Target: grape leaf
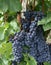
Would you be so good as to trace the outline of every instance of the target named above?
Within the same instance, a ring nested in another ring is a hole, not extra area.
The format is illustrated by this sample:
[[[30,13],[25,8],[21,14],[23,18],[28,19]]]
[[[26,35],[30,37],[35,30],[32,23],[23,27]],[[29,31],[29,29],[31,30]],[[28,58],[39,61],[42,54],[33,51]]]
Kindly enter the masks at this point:
[[[2,46],[0,48],[0,54],[4,56],[3,57],[7,58],[5,59],[9,59],[9,58],[12,52],[12,44],[10,43],[3,43],[1,44]]]
[[[8,11],[7,10],[9,10],[9,12],[13,13],[14,12],[20,11],[22,9],[21,6],[20,0],[0,0],[0,11],[4,13]]]
[[[3,40],[4,38],[4,27],[0,27],[0,40]]]
[[[51,22],[48,23],[44,25],[43,26],[44,31],[50,30],[51,28]]]
[[[49,16],[49,14],[46,15],[48,16],[44,18],[40,21],[38,21],[38,25],[43,25],[48,23],[51,22],[51,12]]]

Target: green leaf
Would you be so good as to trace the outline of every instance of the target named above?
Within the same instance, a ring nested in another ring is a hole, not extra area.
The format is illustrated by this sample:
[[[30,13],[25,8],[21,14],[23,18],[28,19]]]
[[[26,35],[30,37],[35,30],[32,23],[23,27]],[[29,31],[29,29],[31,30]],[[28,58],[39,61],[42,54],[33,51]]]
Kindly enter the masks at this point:
[[[46,17],[40,21],[38,21],[38,25],[43,25],[48,23],[51,22],[51,13],[46,15],[48,16]]]
[[[10,23],[6,22],[3,27],[5,28],[6,31],[9,27],[9,24]]]
[[[51,63],[49,62],[44,62],[44,65],[51,65]]]
[[[30,61],[28,61],[29,63],[29,65],[37,65],[37,63],[35,59],[33,59],[35,58],[29,55]]]
[[[48,23],[44,25],[43,26],[44,31],[50,30],[51,28],[51,22]]]
[[[17,12],[21,11],[22,7],[21,9],[21,5],[20,0],[9,0],[9,10],[12,14],[12,12]]]
[[[35,57],[33,57],[28,54],[23,54],[24,56],[24,61],[26,61],[26,65],[37,65],[37,63],[35,59],[33,58]]]
[[[17,29],[17,25],[16,20],[12,20],[10,23],[10,24],[13,28],[15,31]]]
[[[0,40],[3,40],[4,38],[4,27],[0,27]]]
[[[8,9],[10,13],[15,13],[13,12],[21,11],[21,5],[20,0],[0,0],[0,11],[4,13],[7,12]]]
[[[3,62],[1,58],[0,59],[0,65],[2,65],[2,61]]]
[[[0,40],[4,40],[5,36],[6,29],[7,31],[9,27],[9,23],[5,23],[4,25],[1,25],[0,30]]]
[[[3,61],[2,65],[8,65],[8,60],[4,59],[2,59]]]
[[[0,0],[0,11],[5,13],[8,9],[8,0]]]
[[[20,31],[20,28],[17,23],[16,19],[15,19],[11,21],[10,24],[10,25],[13,29],[14,30],[18,32]]]
[[[9,59],[12,52],[12,44],[10,43],[3,43],[1,44],[2,46],[0,48],[0,54],[7,59]]]

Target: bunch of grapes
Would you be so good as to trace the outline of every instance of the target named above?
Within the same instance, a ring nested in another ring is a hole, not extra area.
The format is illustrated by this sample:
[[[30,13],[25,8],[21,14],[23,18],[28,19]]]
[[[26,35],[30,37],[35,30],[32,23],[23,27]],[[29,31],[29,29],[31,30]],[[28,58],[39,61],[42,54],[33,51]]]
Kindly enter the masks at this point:
[[[18,63],[22,60],[23,54],[22,56],[23,50],[23,48],[21,47],[23,47],[25,42],[24,41],[26,33],[25,34],[24,30],[20,31],[20,32],[15,34],[14,37],[11,42],[12,42],[12,49],[14,57],[13,62],[12,64],[15,65],[14,61]]]
[[[30,50],[29,54],[33,56],[38,62],[41,62],[50,61],[50,57],[49,48],[44,39],[43,34],[42,27],[41,26],[37,26],[37,22],[43,18],[44,17],[43,13],[36,12],[38,13],[34,19],[35,20],[31,22],[30,28],[28,34],[27,32],[27,37],[24,39],[26,39],[25,44],[30,47],[29,51]]]
[[[18,63],[22,60],[23,54],[22,55],[23,51],[25,52],[23,53],[28,53],[32,56],[38,61],[36,62],[42,63],[40,62],[50,61],[50,55],[48,46],[45,41],[43,35],[42,26],[37,26],[38,21],[45,17],[45,16],[42,12],[36,11],[38,12],[26,12],[24,13],[25,19],[23,19],[21,20],[22,30],[14,35],[14,39],[13,37],[12,42],[13,44],[12,45],[13,49],[14,61],[18,62]],[[30,49],[23,50],[25,49],[22,48],[25,46],[26,46]],[[31,19],[33,16],[33,21],[31,21]],[[28,31],[28,32],[27,33],[27,31]]]

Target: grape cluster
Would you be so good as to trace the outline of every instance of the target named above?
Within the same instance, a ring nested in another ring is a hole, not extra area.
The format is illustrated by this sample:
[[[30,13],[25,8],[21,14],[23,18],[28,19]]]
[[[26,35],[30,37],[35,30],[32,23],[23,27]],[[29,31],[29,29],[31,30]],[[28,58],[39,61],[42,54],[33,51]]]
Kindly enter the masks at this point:
[[[19,63],[20,62],[22,57],[23,57],[22,52],[23,52],[23,48],[22,48],[24,45],[25,33],[23,29],[21,32],[15,34],[14,37],[11,42],[12,42],[13,53],[14,57],[14,61],[18,62]]]
[[[37,20],[35,18],[34,22],[32,22],[31,26],[30,24],[30,29],[28,34],[27,35],[27,39],[28,39],[26,44],[29,46],[30,46],[30,53],[29,54],[33,56],[38,62],[41,62],[50,61],[50,57],[48,45],[46,43],[43,36],[42,31],[40,25],[39,27],[35,24],[35,27],[33,23],[35,23],[36,22],[37,24]],[[29,41],[29,45],[28,43]]]
[[[19,63],[21,60],[23,56],[23,54],[21,53],[25,52],[23,53],[27,53],[34,57],[37,61],[37,62],[42,63],[40,62],[50,61],[50,57],[49,48],[44,39],[43,34],[43,33],[42,29],[43,31],[42,26],[37,26],[37,22],[46,16],[41,12],[37,11],[39,12],[27,12],[29,13],[25,12],[24,15],[25,13],[25,19],[22,19],[21,23],[22,21],[22,30],[14,35],[14,38],[12,40],[13,45],[12,43],[13,47],[13,50],[14,60]],[[24,46],[27,46],[28,48],[29,49],[24,49]],[[30,20],[33,16],[34,20],[32,21]],[[28,32],[26,31],[29,30]]]
[[[32,21],[30,26],[29,33],[27,33],[27,38],[24,39],[26,39],[25,44],[29,46],[30,48],[30,53],[29,54],[33,56],[38,62],[41,62],[50,61],[50,57],[49,48],[44,39],[43,34],[42,27],[41,26],[37,26],[37,22],[46,16],[41,12],[33,12],[33,15],[31,11],[31,13],[34,18],[34,21]],[[34,17],[34,15],[35,15],[35,16]]]

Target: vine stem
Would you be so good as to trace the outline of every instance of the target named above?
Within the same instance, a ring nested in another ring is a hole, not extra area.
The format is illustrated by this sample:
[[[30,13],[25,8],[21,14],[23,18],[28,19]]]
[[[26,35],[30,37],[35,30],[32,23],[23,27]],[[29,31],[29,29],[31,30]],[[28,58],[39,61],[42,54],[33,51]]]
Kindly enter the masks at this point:
[[[32,5],[33,7],[33,11],[35,8],[35,0],[34,0]]]
[[[27,0],[26,7],[27,9],[28,7],[28,1],[30,0]]]

